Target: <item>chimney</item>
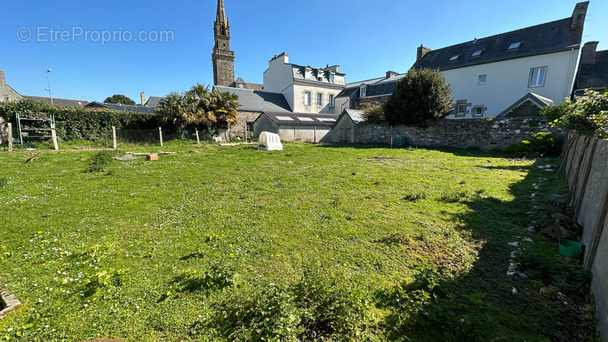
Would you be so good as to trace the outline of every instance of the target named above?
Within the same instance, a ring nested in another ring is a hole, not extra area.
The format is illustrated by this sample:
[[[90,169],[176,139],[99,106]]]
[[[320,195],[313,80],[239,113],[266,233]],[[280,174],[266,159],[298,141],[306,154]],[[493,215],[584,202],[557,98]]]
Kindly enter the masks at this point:
[[[6,85],[6,82],[4,70],[0,70],[0,87]]]
[[[289,62],[289,56],[284,52],[277,56],[275,56],[270,60],[270,64],[271,63],[276,60],[281,60],[283,64],[288,64]]]
[[[583,2],[577,3],[574,9],[571,19],[571,29],[574,30],[582,30],[583,28],[587,10],[588,9],[589,1],[585,1],[587,2]]]
[[[146,103],[146,96],[145,92],[141,92],[140,97],[141,95],[141,104],[143,107]]]
[[[580,60],[580,64],[594,64],[595,62],[595,58],[597,46],[599,42],[597,41],[593,41],[585,43],[582,49]]]
[[[329,72],[339,73],[339,65],[332,65],[334,66],[330,66],[326,67],[326,70],[331,71]]]
[[[393,71],[387,71],[386,74],[386,79],[389,79],[390,78],[398,75],[398,73]]]
[[[421,44],[421,46],[417,48],[417,55],[416,62],[420,61],[428,52],[432,51],[432,49],[425,47]]]

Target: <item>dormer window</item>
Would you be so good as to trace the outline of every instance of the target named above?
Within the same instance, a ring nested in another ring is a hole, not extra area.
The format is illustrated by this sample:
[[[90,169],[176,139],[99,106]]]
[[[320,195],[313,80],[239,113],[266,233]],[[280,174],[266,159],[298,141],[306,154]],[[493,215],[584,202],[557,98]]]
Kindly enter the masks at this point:
[[[312,77],[312,70],[310,68],[306,68],[305,71],[305,79],[311,79]]]
[[[361,85],[360,88],[360,97],[365,97],[366,95],[366,85]]]
[[[329,77],[329,83],[333,84],[335,80],[335,78],[334,80],[335,76],[334,74],[330,74]]]
[[[517,49],[521,46],[521,42],[515,42],[511,44],[510,43],[508,50],[512,50]]]
[[[471,57],[475,58],[480,56],[483,52],[483,50],[477,50],[473,52],[471,56]]]
[[[456,56],[452,56],[449,60],[450,61],[455,61],[461,56],[459,55],[454,55]]]

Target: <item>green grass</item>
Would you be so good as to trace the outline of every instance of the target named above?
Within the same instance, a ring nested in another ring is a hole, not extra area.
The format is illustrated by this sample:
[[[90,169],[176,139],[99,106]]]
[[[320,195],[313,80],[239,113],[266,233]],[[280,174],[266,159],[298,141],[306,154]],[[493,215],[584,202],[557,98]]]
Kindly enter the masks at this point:
[[[175,155],[161,156],[159,161],[109,161],[99,167],[95,151],[46,151],[32,162],[23,164],[32,152],[0,153],[0,282],[24,303],[23,307],[0,322],[0,339],[36,341],[73,341],[97,338],[114,338],[130,341],[282,340],[400,340],[440,340],[571,341],[594,335],[592,322],[581,319],[580,308],[589,301],[585,280],[570,280],[581,266],[558,256],[553,242],[523,229],[533,220],[542,225],[550,222],[539,209],[533,217],[527,214],[552,193],[566,193],[564,182],[534,166],[558,162],[554,159],[511,159],[505,154],[473,151],[439,151],[419,149],[388,149],[381,147],[286,144],[284,152],[260,152],[249,146],[225,147],[169,143],[164,147],[127,147],[128,151],[177,151]],[[518,237],[532,237],[526,257],[532,279],[523,280],[505,275],[513,248],[507,245]],[[543,299],[538,290],[558,281],[546,275],[548,269],[576,289],[560,288],[573,303],[565,306],[562,299]],[[535,203],[530,197],[533,182],[542,183]],[[520,293],[511,295],[514,286]]]

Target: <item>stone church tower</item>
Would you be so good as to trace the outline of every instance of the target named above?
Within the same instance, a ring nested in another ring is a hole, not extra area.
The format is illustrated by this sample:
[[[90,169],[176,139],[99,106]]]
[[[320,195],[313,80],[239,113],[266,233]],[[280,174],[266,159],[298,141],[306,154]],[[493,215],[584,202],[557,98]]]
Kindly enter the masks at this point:
[[[223,86],[232,86],[234,82],[234,64],[235,56],[234,51],[230,51],[230,28],[228,20],[226,16],[223,0],[218,0],[217,14],[215,23],[214,24],[214,34],[215,44],[212,55],[214,79],[214,85]]]

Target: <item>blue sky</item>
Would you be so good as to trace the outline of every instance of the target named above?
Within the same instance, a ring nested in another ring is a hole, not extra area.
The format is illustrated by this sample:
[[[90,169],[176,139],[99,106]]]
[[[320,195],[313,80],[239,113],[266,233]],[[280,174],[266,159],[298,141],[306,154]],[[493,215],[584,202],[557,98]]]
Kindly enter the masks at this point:
[[[163,96],[169,92],[185,90],[196,83],[213,84],[211,57],[217,0],[185,0],[165,1],[117,0],[95,1],[69,0],[4,1],[0,21],[0,69],[5,70],[8,84],[21,94],[46,96],[46,70],[51,68],[50,79],[54,97],[101,101],[114,94],[124,94],[138,102],[141,90],[148,95]],[[270,58],[282,52],[289,54],[290,62],[315,67],[338,64],[350,82],[379,77],[389,70],[404,72],[413,64],[417,47],[421,44],[431,48],[439,48],[499,33],[569,17],[577,1],[551,0],[472,1],[340,0],[224,0],[231,27],[231,45],[236,54],[235,74],[248,82],[261,83]],[[599,49],[608,49],[608,1],[591,0],[582,41],[600,40]],[[163,41],[136,41],[141,31],[144,37]]]

